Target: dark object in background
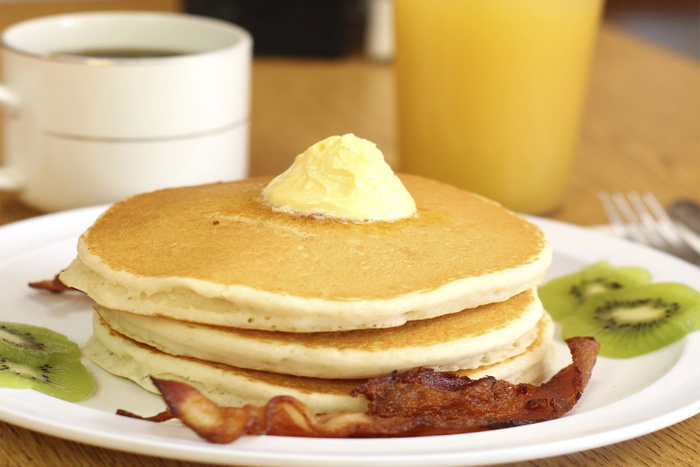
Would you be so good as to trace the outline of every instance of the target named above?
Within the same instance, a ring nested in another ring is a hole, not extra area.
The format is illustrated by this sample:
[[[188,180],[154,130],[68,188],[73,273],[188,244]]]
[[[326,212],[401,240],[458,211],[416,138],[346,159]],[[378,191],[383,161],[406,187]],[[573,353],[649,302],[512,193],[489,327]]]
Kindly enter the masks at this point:
[[[352,32],[352,26],[359,0],[185,0],[185,8],[188,13],[218,18],[232,22],[245,28],[252,34],[254,41],[254,53],[258,55],[290,55],[336,57],[345,54],[350,48]]]

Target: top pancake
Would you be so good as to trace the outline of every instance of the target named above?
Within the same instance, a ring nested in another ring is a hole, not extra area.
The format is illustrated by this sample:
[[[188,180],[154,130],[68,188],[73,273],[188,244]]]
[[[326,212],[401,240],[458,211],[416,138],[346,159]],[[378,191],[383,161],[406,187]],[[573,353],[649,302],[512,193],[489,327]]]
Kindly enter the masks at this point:
[[[142,314],[167,316],[191,321],[248,328],[293,331],[317,331],[395,326],[410,320],[431,317],[505,299],[539,284],[552,260],[549,245],[539,228],[495,203],[449,185],[416,176],[399,176],[417,203],[418,217],[391,222],[355,223],[335,219],[293,215],[274,211],[261,200],[261,192],[269,178],[163,190],[131,197],[110,207],[79,240],[79,258],[60,278],[70,285],[85,291],[103,306]]]

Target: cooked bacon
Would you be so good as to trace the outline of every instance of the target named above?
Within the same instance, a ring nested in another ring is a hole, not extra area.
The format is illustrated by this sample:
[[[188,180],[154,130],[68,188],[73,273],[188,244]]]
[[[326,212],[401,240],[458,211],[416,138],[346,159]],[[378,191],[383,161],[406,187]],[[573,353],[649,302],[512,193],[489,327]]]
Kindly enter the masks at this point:
[[[30,282],[28,285],[33,288],[39,289],[46,290],[53,293],[59,293],[67,291],[74,291],[78,290],[64,284],[59,278],[59,274],[56,274],[54,278],[36,282]]]
[[[341,438],[353,437],[407,436],[420,434],[422,420],[405,417],[384,418],[373,417],[364,413],[347,411],[328,414],[314,414],[301,402],[291,396],[276,396],[263,406],[223,407],[219,406],[203,395],[200,391],[185,383],[169,380],[152,379],[163,395],[169,409],[152,417],[143,417],[121,410],[118,414],[140,419],[159,422],[174,418],[178,418],[186,425],[207,441],[222,444],[229,443],[244,435],[258,435]]]
[[[581,337],[566,340],[572,355],[572,363],[543,385],[513,384],[490,377],[474,380],[451,373],[439,373],[429,369],[422,368],[373,379],[352,391],[353,396],[363,395],[370,400],[368,413],[340,412],[325,414],[314,414],[304,404],[289,396],[274,397],[265,406],[221,407],[213,402],[196,389],[184,383],[152,378],[169,409],[153,417],[142,417],[123,411],[118,414],[157,422],[177,418],[207,441],[214,443],[229,443],[244,435],[261,435],[340,438],[351,437],[393,437],[433,435],[474,432],[529,424],[557,418],[570,410],[580,398],[590,378],[600,345],[593,338]]]
[[[373,379],[353,390],[352,395],[364,395],[369,401],[368,414],[381,417],[419,417],[435,422],[466,418],[490,418],[499,424],[508,424],[516,420],[520,423],[531,423],[557,418],[572,409],[581,396],[590,376],[600,345],[592,338],[575,338],[566,341],[572,354],[572,364],[563,369],[546,383],[538,386],[529,384],[515,384],[489,377],[474,380],[451,373],[440,373],[424,369],[417,369]]]

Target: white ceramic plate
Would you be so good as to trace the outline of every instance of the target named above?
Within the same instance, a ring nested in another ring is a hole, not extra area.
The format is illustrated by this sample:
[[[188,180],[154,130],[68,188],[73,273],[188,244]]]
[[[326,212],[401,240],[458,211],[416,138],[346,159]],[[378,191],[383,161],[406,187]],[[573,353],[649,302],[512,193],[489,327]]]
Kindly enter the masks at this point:
[[[176,421],[158,424],[113,415],[116,409],[121,408],[145,415],[155,414],[165,408],[159,397],[145,392],[132,383],[107,374],[87,362],[98,383],[98,390],[88,401],[72,404],[32,391],[0,388],[0,420],[70,440],[136,453],[208,463],[268,466],[420,466],[483,465],[541,458],[593,448],[640,436],[676,423],[700,412],[700,366],[696,363],[700,350],[700,331],[677,343],[654,353],[632,359],[620,360],[600,358],[584,396],[572,412],[557,420],[499,431],[432,437],[397,439],[315,439],[272,437],[247,437],[228,445],[207,444]],[[74,294],[51,294],[27,288],[28,282],[52,277],[73,259],[77,237],[105,208],[87,208],[44,216],[0,227],[0,320],[32,323],[57,330],[82,345],[90,334],[91,303],[87,298]],[[573,272],[596,260],[606,259],[615,264],[638,265],[650,269],[656,281],[679,281],[700,290],[700,269],[656,251],[577,227],[532,217],[549,235],[555,254],[550,277]],[[563,343],[558,343],[559,361],[562,366],[568,354]]]

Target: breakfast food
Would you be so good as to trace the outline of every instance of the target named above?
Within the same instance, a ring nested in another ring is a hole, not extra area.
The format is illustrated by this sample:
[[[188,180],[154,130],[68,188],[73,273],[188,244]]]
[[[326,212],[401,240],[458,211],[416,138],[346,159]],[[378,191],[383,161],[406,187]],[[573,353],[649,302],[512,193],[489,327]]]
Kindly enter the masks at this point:
[[[551,319],[543,311],[542,306],[533,290],[528,290],[504,302],[493,303],[431,319],[411,321],[403,325],[389,328],[329,332],[297,333],[252,330],[203,325],[198,325],[168,318],[144,316],[116,311],[97,306],[96,315],[114,331],[167,353],[264,371],[270,371],[309,377],[353,379],[380,376],[395,370],[428,365],[439,370],[454,371],[464,368],[475,368],[500,362],[522,354],[544,336],[550,335]]]
[[[292,215],[274,210],[260,198],[269,178],[163,190],[131,197],[110,207],[79,239],[78,258],[59,276],[65,284],[83,290],[104,307],[145,315],[155,315],[204,324],[289,332],[314,332],[397,326],[411,320],[429,318],[503,300],[536,286],[543,278],[552,258],[550,248],[540,229],[497,204],[448,185],[415,176],[400,177],[420,208],[417,218],[361,223],[335,218]]]
[[[0,327],[0,387],[23,389],[32,389],[69,401],[80,401],[92,393],[94,381],[80,360],[81,356],[79,347],[65,336],[45,328],[21,323],[1,322]]]
[[[70,358],[76,358],[81,355],[78,346],[62,335],[48,329],[21,323],[1,322],[0,327],[0,356],[9,360],[18,361],[38,367],[57,359]]]
[[[476,327],[462,339],[455,336],[499,307],[495,305],[430,320],[413,322],[400,327],[378,330],[347,331],[335,337],[328,333],[295,334],[267,332],[260,341],[244,342],[240,339],[227,339],[227,334],[238,334],[241,330],[213,328],[209,348],[198,346],[203,341],[195,336],[198,331],[208,334],[209,328],[188,324],[193,339],[144,339],[138,327],[126,329],[119,321],[124,312],[115,312],[117,319],[108,321],[96,315],[93,339],[85,349],[85,354],[97,364],[113,373],[133,380],[147,389],[156,391],[148,376],[164,377],[173,375],[184,381],[190,381],[203,392],[218,402],[226,405],[263,404],[275,395],[286,394],[298,398],[319,412],[346,410],[365,410],[365,399],[350,397],[350,391],[369,377],[388,374],[394,370],[430,365],[434,368],[476,378],[488,375],[512,381],[540,382],[548,375],[554,326],[534,295],[529,291],[513,299],[512,307],[524,306],[522,315],[535,314],[542,317],[534,326],[510,344],[456,361],[469,347],[469,338],[492,347],[503,341],[500,331],[509,332],[496,326],[487,334],[479,334],[489,328]],[[310,351],[295,367],[291,367],[286,357]],[[237,343],[245,345],[230,355],[227,350],[235,348]],[[139,316],[138,323],[152,318]],[[513,319],[518,324],[527,321],[523,315],[523,320]],[[173,330],[166,328],[161,331],[167,335]],[[262,365],[267,365],[266,370],[255,370]],[[315,339],[323,346],[314,348]],[[410,342],[415,342],[415,347],[406,346]],[[452,325],[456,325],[452,332],[447,329]],[[471,319],[470,314],[482,315]],[[156,348],[166,346],[162,352]],[[304,376],[310,372],[317,376]],[[187,335],[175,333],[174,337]]]
[[[476,377],[490,375],[516,382],[537,383],[548,377],[554,328],[535,291],[551,262],[551,248],[539,228],[494,202],[445,184],[415,176],[393,174],[374,145],[351,135],[326,139],[299,156],[289,171],[277,177],[170,189],[134,196],[112,206],[79,238],[78,257],[59,277],[66,285],[86,292],[96,302],[94,334],[84,351],[97,365],[156,391],[149,377],[187,381],[217,402],[230,405],[259,404],[278,394],[293,395],[315,412],[366,408],[366,400],[349,396],[350,390],[370,378],[420,366]]]
[[[162,422],[177,418],[204,439],[212,443],[229,443],[244,435],[259,435],[338,438],[420,436],[464,433],[520,426],[555,419],[570,411],[579,400],[590,379],[599,346],[594,338],[579,337],[566,340],[573,361],[542,385],[515,384],[489,377],[475,380],[450,373],[441,373],[421,368],[369,380],[352,391],[353,395],[366,397],[370,401],[368,410],[364,413],[344,411],[317,415],[294,397],[277,395],[262,406],[223,407],[210,400],[194,387],[178,381],[153,379],[168,407],[162,413],[146,417],[122,410],[117,414],[154,422]]]
[[[616,358],[629,358],[657,350],[681,339],[689,333],[700,329],[700,293],[687,285],[676,283],[652,283],[651,273],[644,268],[632,266],[614,266],[607,261],[599,261],[575,273],[554,279],[538,288],[538,293],[546,309],[560,324],[564,338],[583,335],[595,337],[601,345],[600,355]]]
[[[614,266],[607,261],[602,260],[588,266],[577,272],[551,280],[542,286],[538,288],[538,294],[546,309],[556,321],[573,312],[580,305],[585,303],[587,299],[598,293],[642,286],[651,283],[652,278],[650,272],[644,268],[632,266]]]
[[[595,294],[570,314],[561,319],[561,323],[564,337],[576,335],[594,335],[601,345],[600,355],[618,358],[626,358],[644,354],[664,347],[683,338],[686,334],[700,329],[700,293],[686,285],[677,283],[656,283],[648,285]]]

